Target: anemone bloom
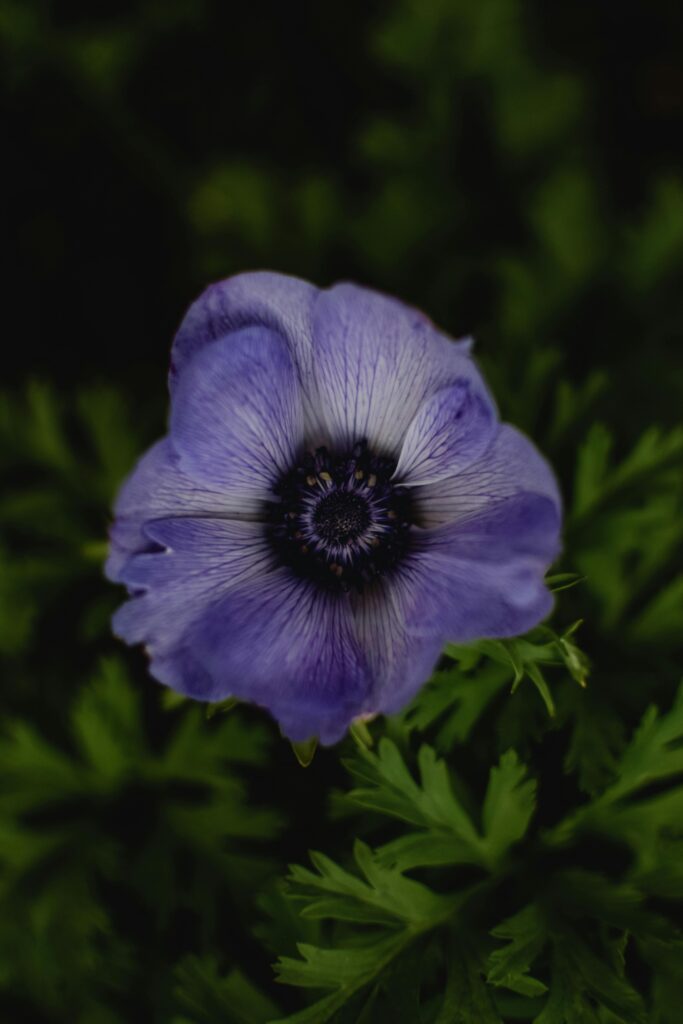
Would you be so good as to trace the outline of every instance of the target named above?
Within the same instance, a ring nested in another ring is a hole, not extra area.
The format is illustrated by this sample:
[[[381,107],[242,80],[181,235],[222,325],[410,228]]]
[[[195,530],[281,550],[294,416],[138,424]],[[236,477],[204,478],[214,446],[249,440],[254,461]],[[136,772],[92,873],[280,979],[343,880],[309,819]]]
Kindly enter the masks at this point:
[[[552,601],[542,577],[559,550],[560,502],[552,471],[531,443],[513,427],[502,424],[466,341],[455,342],[440,333],[424,315],[390,298],[347,283],[322,291],[300,280],[270,273],[250,273],[210,286],[188,311],[174,342],[170,374],[171,407],[169,433],[143,456],[118,495],[107,571],[110,578],[126,585],[132,598],[115,614],[114,630],[125,642],[146,644],[152,675],[180,693],[213,702],[231,695],[267,707],[293,741],[318,735],[324,744],[338,740],[356,716],[401,709],[429,676],[445,642],[511,636],[529,630],[548,614]]]

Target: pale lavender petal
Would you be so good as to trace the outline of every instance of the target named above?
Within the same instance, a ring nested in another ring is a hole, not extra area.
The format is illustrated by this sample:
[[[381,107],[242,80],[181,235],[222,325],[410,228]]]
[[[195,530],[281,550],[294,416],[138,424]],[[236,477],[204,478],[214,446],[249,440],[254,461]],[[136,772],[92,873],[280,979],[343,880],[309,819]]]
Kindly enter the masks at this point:
[[[105,569],[108,578],[118,582],[121,568],[133,553],[149,548],[150,542],[143,532],[144,525],[148,520],[171,516],[211,516],[216,518],[257,519],[262,513],[262,502],[222,490],[200,485],[180,470],[177,457],[168,438],[164,438],[151,447],[139,461],[121,488],[114,507],[115,520],[110,529],[111,550]]]
[[[498,424],[495,410],[485,390],[477,388],[471,380],[460,380],[449,387],[440,390],[426,399],[408,428],[395,474],[395,479],[410,486],[433,483],[461,472],[483,455],[493,440]]]
[[[413,605],[421,581],[413,579],[413,572],[405,568],[354,599],[354,615],[359,641],[368,661],[372,675],[372,689],[364,709],[366,713],[391,713],[405,706],[430,676],[443,648],[444,637],[440,635],[415,636],[408,632],[405,623]]]
[[[281,335],[289,347],[294,363],[305,373],[310,364],[312,343],[311,324],[311,308],[318,290],[307,282],[294,277],[267,271],[259,271],[239,274],[209,286],[190,307],[175,337],[171,358],[170,385],[174,391],[185,367],[195,354],[209,344],[247,326],[263,326]]]
[[[303,418],[298,379],[288,350],[280,336],[262,327],[247,327],[202,349],[186,366],[174,395],[170,423],[170,436],[182,470],[201,483],[249,498],[266,498],[281,475],[291,468],[301,447],[303,436]]]
[[[481,458],[456,475],[415,488],[413,495],[418,507],[420,521],[427,527],[436,527],[446,523],[466,520],[486,509],[490,504],[523,492],[543,495],[553,502],[559,511],[561,507],[561,500],[555,476],[550,466],[529,439],[512,426],[503,423],[494,440]]]
[[[435,391],[459,380],[474,382],[478,390],[486,390],[476,367],[468,355],[469,343],[459,345],[439,333],[423,314],[388,297],[350,284],[341,284],[319,294],[315,304],[313,322],[313,385],[319,409],[320,432],[337,448],[349,447],[364,437],[374,450],[397,457],[409,426],[425,399]]]
[[[120,569],[116,579],[126,584],[134,596],[116,612],[113,621],[114,633],[129,643],[144,643],[152,657],[163,656],[175,649],[189,626],[228,591],[255,576],[268,574],[274,559],[262,523],[206,518],[199,519],[179,517],[152,521],[143,529],[147,544],[153,543],[156,550],[133,554]]]

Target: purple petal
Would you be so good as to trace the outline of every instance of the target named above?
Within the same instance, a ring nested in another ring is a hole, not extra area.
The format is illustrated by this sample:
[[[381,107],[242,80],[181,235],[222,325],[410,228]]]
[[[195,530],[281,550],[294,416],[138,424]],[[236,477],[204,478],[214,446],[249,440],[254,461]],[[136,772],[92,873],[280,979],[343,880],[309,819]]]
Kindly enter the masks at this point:
[[[287,570],[279,570],[228,593],[223,599],[209,606],[182,643],[205,673],[201,690],[189,695],[212,700],[231,695],[268,707],[289,739],[300,740],[317,735],[323,743],[333,743],[343,735],[352,719],[362,711],[370,683],[368,666],[355,637],[350,607],[343,595],[329,594],[293,577]],[[189,693],[181,674],[161,676],[152,664],[154,674]]]
[[[485,391],[478,372],[468,354],[469,344],[459,345],[439,334],[425,316],[393,299],[350,284],[341,284],[319,294],[315,305],[313,323],[313,383],[306,386],[315,390],[310,403],[317,403],[319,435],[338,448],[348,447],[363,437],[376,450],[397,456],[409,426],[425,399],[435,391],[459,380],[475,382],[478,389]]]
[[[485,390],[476,390],[472,381],[463,380],[437,392],[426,400],[408,428],[395,475],[398,480],[409,485],[432,483],[461,472],[483,455],[493,439],[498,425],[495,410]]]
[[[179,469],[178,459],[168,438],[164,438],[151,447],[139,461],[121,488],[114,509],[116,518],[110,530],[111,550],[105,569],[107,577],[114,581],[120,580],[120,570],[133,553],[149,548],[150,542],[142,530],[147,520],[169,516],[212,516],[218,518],[258,518],[262,503],[208,487],[199,485]]]
[[[372,693],[368,697],[365,711],[371,713],[392,713],[405,706],[430,676],[442,650],[444,638],[438,635],[413,636],[406,630],[406,620],[413,603],[415,585],[410,572],[399,572],[394,576],[382,580],[381,585],[364,593],[354,600],[354,613],[357,635],[372,672]]]
[[[553,499],[536,494],[520,494],[489,505],[487,510],[466,520],[423,532],[409,561],[414,580],[413,604],[407,616],[407,627],[414,636],[440,635],[455,642],[466,642],[483,637],[507,637],[526,632],[547,616],[554,602],[543,581],[544,573],[559,551],[559,511]]]
[[[303,441],[303,418],[297,374],[286,346],[280,336],[262,327],[246,327],[204,348],[187,364],[174,394],[170,425],[170,434],[182,470],[201,483],[250,498],[266,497],[277,479],[292,466]]]
[[[130,644],[145,643],[153,656],[162,655],[175,648],[190,624],[203,614],[208,605],[220,599],[228,590],[241,584],[255,575],[267,573],[272,565],[272,555],[262,523],[206,518],[181,518],[157,519],[144,527],[145,539],[157,545],[157,550],[134,554],[120,568],[117,577],[136,595],[117,611],[113,620],[114,633]]]
[[[173,391],[181,378],[185,367],[195,354],[209,344],[247,326],[263,326],[281,335],[289,346],[293,361],[304,370],[309,366],[312,343],[310,312],[318,289],[303,280],[272,272],[263,271],[240,274],[209,286],[189,309],[175,337],[171,358],[170,386]]]
[[[454,476],[415,488],[414,498],[418,505],[420,520],[426,527],[436,527],[446,523],[465,520],[483,511],[493,503],[520,493],[535,493],[549,498],[560,512],[561,498],[552,469],[530,440],[510,425],[502,424],[494,440],[479,460]]]

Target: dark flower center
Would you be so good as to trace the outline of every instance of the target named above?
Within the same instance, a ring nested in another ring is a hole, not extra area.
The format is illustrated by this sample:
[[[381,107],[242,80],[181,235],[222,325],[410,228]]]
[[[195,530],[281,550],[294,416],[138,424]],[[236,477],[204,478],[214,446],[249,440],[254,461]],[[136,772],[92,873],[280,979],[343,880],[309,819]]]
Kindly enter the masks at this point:
[[[409,490],[391,481],[397,464],[393,459],[373,454],[362,440],[349,452],[336,454],[323,447],[304,454],[299,464],[285,475],[276,489],[279,501],[269,505],[270,537],[279,562],[289,567],[299,576],[310,579],[327,589],[362,590],[368,583],[394,569],[408,550],[414,515]]]
[[[319,500],[313,515],[313,520],[317,533],[323,541],[332,544],[347,545],[362,535],[371,524],[371,513],[366,499],[359,494],[352,491],[334,490]]]

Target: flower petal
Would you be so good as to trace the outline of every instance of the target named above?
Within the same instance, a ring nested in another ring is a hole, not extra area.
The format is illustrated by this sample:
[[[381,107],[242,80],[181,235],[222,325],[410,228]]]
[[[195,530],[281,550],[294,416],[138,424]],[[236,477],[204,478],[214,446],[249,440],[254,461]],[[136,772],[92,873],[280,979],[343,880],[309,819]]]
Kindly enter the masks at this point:
[[[178,384],[186,366],[196,353],[207,345],[247,326],[263,326],[281,335],[289,347],[294,363],[304,371],[310,364],[312,342],[310,312],[318,289],[303,280],[276,273],[263,271],[240,274],[209,286],[192,305],[185,316],[174,340],[169,381],[172,392]]]
[[[490,504],[523,492],[543,495],[554,503],[559,513],[561,500],[556,480],[550,466],[528,438],[510,425],[502,424],[494,440],[481,458],[456,475],[415,488],[413,496],[418,505],[420,520],[426,527],[436,527],[446,523],[465,520],[487,508]]]
[[[180,470],[177,456],[168,438],[164,438],[151,447],[139,461],[121,488],[115,506],[115,520],[110,529],[111,550],[105,569],[106,576],[113,581],[119,581],[121,568],[135,552],[150,548],[150,541],[143,531],[144,524],[149,520],[169,516],[212,516],[216,518],[258,519],[263,508],[260,502],[227,492],[199,485]]]
[[[357,635],[372,672],[372,691],[367,697],[365,713],[392,713],[405,706],[430,676],[440,656],[444,640],[441,635],[414,636],[406,629],[406,621],[412,605],[414,583],[410,572],[403,571],[382,580],[380,585],[364,593],[354,600],[354,613]]]
[[[495,410],[485,390],[475,388],[473,380],[460,380],[449,387],[439,390],[425,401],[408,428],[394,478],[409,485],[433,483],[460,472],[483,455],[493,439],[498,425]]]
[[[266,706],[280,722],[284,732],[294,740],[319,735],[323,743],[333,742],[342,736],[353,717],[362,711],[370,680],[366,661],[355,637],[348,601],[339,595],[324,593],[275,566],[273,553],[262,524],[227,520],[178,518],[153,521],[144,529],[148,539],[165,549],[133,555],[118,575],[135,596],[114,614],[114,633],[130,644],[144,643],[151,659],[150,672],[156,679],[193,698],[212,701],[234,696]]]
[[[253,575],[268,572],[274,559],[261,523],[223,519],[179,517],[156,520],[145,525],[144,533],[148,546],[150,541],[156,545],[156,550],[134,554],[118,569],[117,580],[127,585],[134,596],[115,613],[113,623],[114,633],[130,644],[145,643],[153,656],[162,655],[173,649],[190,624],[203,614],[208,604],[216,601],[228,590],[243,583]]]
[[[246,327],[200,350],[186,366],[174,395],[170,424],[170,434],[182,470],[204,485],[221,488],[246,497],[266,497],[279,476],[291,467],[303,439],[303,418],[298,380],[289,352],[280,336],[263,327]]]
[[[412,605],[407,615],[407,627],[414,636],[440,635],[455,642],[467,642],[478,638],[515,636],[537,625],[550,611],[553,601],[543,582],[544,573],[559,551],[559,511],[553,499],[536,494],[521,493],[490,505],[485,511],[466,520],[423,532],[408,563],[415,580]]]
[[[188,633],[183,644],[206,674],[200,692],[191,692],[172,668],[153,673],[195,697],[212,700],[231,695],[268,707],[289,739],[301,740],[317,735],[323,743],[333,743],[343,735],[352,719],[362,711],[370,682],[369,669],[355,637],[349,604],[343,596],[326,593],[298,579],[284,569],[260,577],[228,593],[218,602],[211,605]]]
[[[313,385],[316,394],[309,401],[319,409],[320,435],[335,447],[345,448],[364,438],[372,448],[397,457],[407,429],[427,396],[457,380],[474,381],[484,390],[477,368],[468,355],[469,342],[458,345],[439,333],[425,316],[393,299],[350,284],[341,284],[318,294],[313,314]]]

